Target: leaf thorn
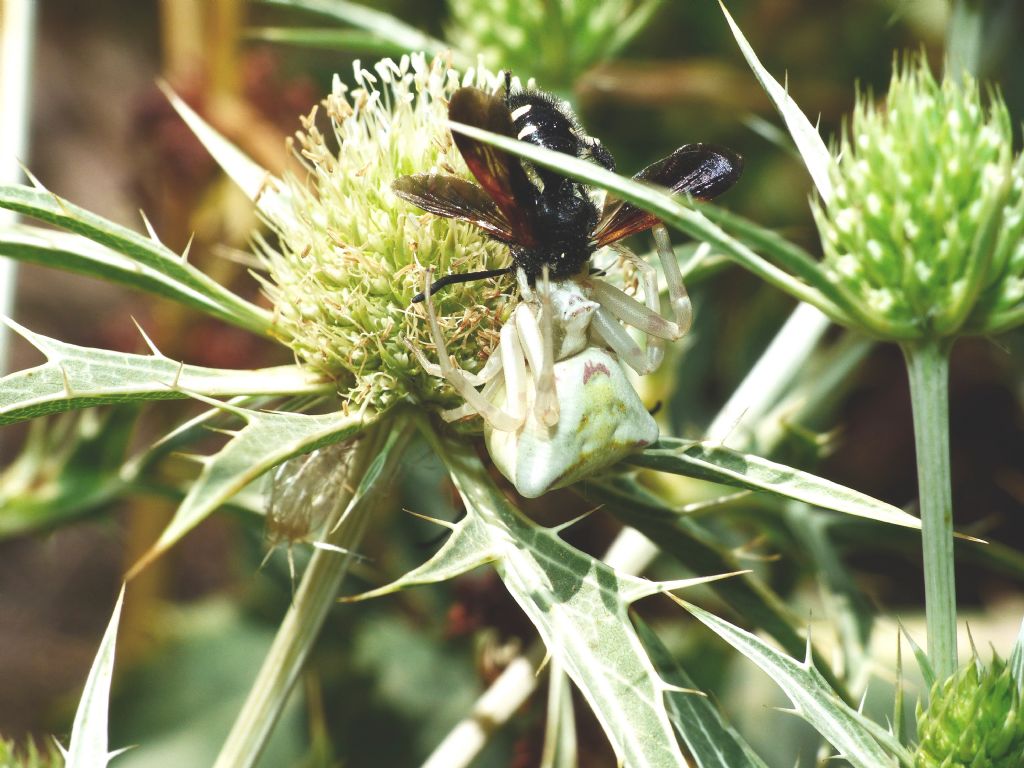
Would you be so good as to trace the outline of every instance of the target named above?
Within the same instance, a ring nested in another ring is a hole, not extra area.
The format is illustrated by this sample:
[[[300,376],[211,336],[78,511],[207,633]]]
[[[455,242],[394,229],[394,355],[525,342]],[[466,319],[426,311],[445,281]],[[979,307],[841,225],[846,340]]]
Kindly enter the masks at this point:
[[[163,244],[156,232],[151,222],[143,209],[138,209],[147,232],[150,238],[159,245],[163,245]]]
[[[188,241],[179,257],[182,264],[187,264],[190,251],[195,237],[195,232],[191,233]]]
[[[133,315],[131,319],[150,350],[153,356],[163,359],[164,355],[159,350],[151,339],[144,330],[141,325]]]
[[[180,383],[181,375],[183,371],[184,367],[184,361],[179,361],[178,367],[176,370],[174,378],[170,386],[171,388],[176,390],[180,389]]]
[[[555,525],[549,527],[548,530],[554,534],[559,535],[565,530],[588,517],[595,512],[601,509],[603,505],[599,505],[565,522]]]
[[[67,399],[72,399],[75,394],[74,390],[71,384],[70,378],[64,365],[60,362],[59,366],[62,376],[65,393]]]
[[[428,516],[403,507],[403,511],[416,517],[448,529],[452,531],[456,531],[457,525],[451,522],[429,516]]]

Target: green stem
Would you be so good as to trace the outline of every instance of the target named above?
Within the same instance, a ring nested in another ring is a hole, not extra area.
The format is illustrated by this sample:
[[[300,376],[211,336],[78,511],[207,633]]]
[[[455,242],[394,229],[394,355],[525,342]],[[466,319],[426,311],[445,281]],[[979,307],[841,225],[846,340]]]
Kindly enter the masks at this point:
[[[281,624],[248,696],[214,764],[214,768],[247,768],[254,765],[266,743],[312,648],[330,608],[336,604],[339,588],[353,558],[334,552],[315,549],[290,607]],[[371,427],[360,439],[357,445],[345,487],[328,527],[337,526],[325,537],[327,543],[353,551],[358,548],[372,509],[391,485],[387,478],[392,476],[408,442],[409,421],[402,428],[392,419]]]
[[[938,679],[945,679],[955,673],[957,661],[956,613],[951,480],[950,469],[948,415],[948,382],[950,341],[942,340],[919,342],[903,346],[909,379],[916,447],[923,548],[928,654]]]

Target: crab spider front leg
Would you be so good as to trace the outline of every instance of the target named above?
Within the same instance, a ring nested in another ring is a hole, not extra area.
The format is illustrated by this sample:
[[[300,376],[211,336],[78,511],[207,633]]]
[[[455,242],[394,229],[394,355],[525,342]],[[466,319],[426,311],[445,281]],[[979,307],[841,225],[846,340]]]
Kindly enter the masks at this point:
[[[425,303],[430,334],[438,354],[438,362],[437,369],[442,377],[449,382],[470,407],[481,415],[487,423],[496,429],[506,431],[516,431],[522,423],[522,419],[505,412],[490,402],[475,387],[472,382],[473,377],[452,364],[437,318],[430,292],[431,273],[428,269],[426,277]],[[421,363],[425,362],[421,352],[413,347]],[[427,363],[426,369],[430,372],[431,365]]]
[[[460,371],[464,378],[474,387],[482,386],[495,379],[502,369],[502,361],[499,355],[490,355],[479,372],[475,374],[464,370]],[[406,339],[404,344],[413,353],[421,367],[430,375],[440,378],[446,378],[442,368],[439,364],[430,362],[422,351]]]
[[[545,268],[540,285],[534,290],[527,288],[527,298],[517,306],[512,319],[535,385],[534,414],[539,423],[550,428],[558,422],[558,403],[554,375],[554,352],[553,311],[551,303],[551,288]],[[535,312],[535,298],[540,301],[540,318]]]
[[[595,331],[624,361],[641,376],[657,370],[663,357],[663,345],[656,340],[675,340],[682,337],[690,328],[692,321],[692,308],[665,227],[659,224],[654,231],[658,253],[665,273],[674,320],[669,320],[660,314],[656,291],[652,290],[653,296],[646,294],[653,281],[636,255],[626,256],[640,268],[644,276],[646,307],[619,289],[599,279],[590,279],[593,296],[603,308],[596,313],[593,324]],[[624,330],[615,323],[616,319],[645,333],[650,337],[645,355]],[[649,264],[645,268],[653,271]]]

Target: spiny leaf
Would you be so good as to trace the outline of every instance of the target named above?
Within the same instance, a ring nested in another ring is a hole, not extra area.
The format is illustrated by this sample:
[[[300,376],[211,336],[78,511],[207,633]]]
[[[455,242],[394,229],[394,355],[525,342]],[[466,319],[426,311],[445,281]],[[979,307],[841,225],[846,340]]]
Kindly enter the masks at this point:
[[[298,366],[282,366],[268,369],[244,371],[184,365],[162,356],[132,354],[71,345],[33,332],[7,319],[7,324],[46,356],[47,362],[37,367],[13,373],[0,379],[0,426],[52,413],[112,403],[188,397],[185,389],[207,395],[264,394],[284,395],[330,391],[330,385]]]
[[[160,81],[159,85],[173,107],[222,169],[250,200],[254,202],[262,213],[272,220],[286,220],[292,216],[287,200],[287,187],[280,180],[254,161],[212,127],[179,97],[171,89],[166,83]]]
[[[229,306],[205,289],[200,289],[180,279],[177,268],[158,269],[121,253],[81,235],[22,224],[6,226],[0,233],[0,254],[14,259],[85,275],[168,298],[217,318],[238,326],[261,333],[266,333],[266,324],[262,318],[256,325],[243,321],[236,308]]]
[[[322,415],[311,415],[248,410],[222,404],[223,408],[243,418],[246,425],[214,455],[207,459],[199,476],[159,539],[129,572],[129,579],[164,552],[218,507],[266,471],[292,456],[331,443],[352,438],[374,420],[371,416],[360,414],[349,415],[340,412]]]
[[[878,521],[915,529],[920,529],[920,520],[887,503],[819,477],[760,457],[735,451],[716,443],[664,438],[655,446],[629,458],[629,463],[651,469],[784,496],[816,506]]]
[[[441,442],[428,433],[448,468],[466,506],[466,517],[456,525],[452,535],[435,557],[396,582],[359,598],[391,592],[396,588],[448,578],[490,560],[512,595],[533,622],[552,657],[563,668],[589,702],[621,760],[631,766],[685,766],[664,705],[665,685],[647,657],[628,616],[629,600],[658,588],[645,580],[621,574],[563,542],[554,530],[541,528],[519,512],[494,485],[480,459],[469,445]]]
[[[822,199],[827,204],[832,198],[832,186],[830,171],[834,163],[832,156],[817,130],[810,122],[786,91],[761,64],[752,48],[727,10],[724,4],[720,1],[722,11],[744,56],[758,81],[764,89],[783,119]]]
[[[671,691],[666,694],[671,720],[700,768],[768,768],[739,734],[726,722],[713,701],[708,698],[689,693]],[[668,650],[645,622],[634,616],[634,620],[639,636],[663,678],[668,682],[681,688],[693,689],[697,686],[672,657]]]
[[[642,579],[617,573],[599,561],[567,545],[552,532],[536,525],[510,504],[493,483],[476,454],[468,446],[448,443],[438,448],[465,503],[470,524],[487,539],[483,549],[496,557],[495,568],[508,589],[537,629],[553,658],[557,659],[593,709],[620,759],[629,766],[678,766],[687,764],[678,748],[664,702],[665,685],[650,662],[628,617],[626,593],[639,589]]]
[[[451,529],[451,533],[437,553],[426,562],[392,582],[377,589],[346,598],[346,602],[354,602],[386,595],[409,587],[446,581],[468,572],[497,558],[500,554],[492,545],[483,522],[475,516],[468,515]]]
[[[121,752],[108,753],[108,717],[110,688],[113,672],[116,639],[125,590],[123,584],[114,608],[114,610],[89,673],[76,713],[68,749],[63,751],[66,768],[103,768],[108,765],[109,760]]]
[[[624,523],[636,529],[658,544],[662,552],[675,558],[692,571],[707,573],[721,573],[739,570],[740,565],[734,553],[720,544],[718,538],[696,521],[677,514],[633,479],[628,477],[616,477],[608,480],[597,482],[589,480],[574,487],[590,501],[600,504]],[[753,573],[736,578],[712,581],[707,586],[750,626],[764,631],[793,656],[805,651],[806,641],[797,620],[783,600]],[[833,688],[842,691],[841,684],[823,659],[815,652],[815,662]]]
[[[847,760],[856,768],[880,768],[897,765],[897,759],[883,748],[862,721],[861,716],[844,702],[810,663],[797,661],[772,647],[757,637],[698,607],[673,596],[675,600],[695,617],[768,674],[792,702],[797,713],[806,720]]]
[[[140,267],[137,287],[153,290],[162,284],[164,294],[171,289],[197,303],[208,312],[241,327],[271,337],[272,318],[269,312],[241,298],[180,258],[178,254],[150,238],[82,209],[46,190],[20,185],[0,186],[0,206],[52,224],[80,235],[123,256]],[[104,267],[104,250],[81,247],[68,238],[55,239],[48,246],[35,239],[10,237],[10,255],[16,258],[23,255],[38,263],[50,263],[100,277],[120,275],[119,282],[129,282],[128,266],[118,257]]]

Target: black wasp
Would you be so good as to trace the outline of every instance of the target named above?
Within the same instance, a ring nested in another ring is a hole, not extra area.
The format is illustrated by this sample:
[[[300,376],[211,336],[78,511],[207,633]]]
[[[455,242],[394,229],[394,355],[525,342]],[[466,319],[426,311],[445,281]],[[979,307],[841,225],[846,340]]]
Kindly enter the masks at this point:
[[[521,268],[531,283],[547,268],[553,281],[579,275],[595,250],[657,225],[657,217],[631,204],[608,197],[601,212],[591,198],[590,187],[524,161],[500,149],[457,133],[453,140],[479,185],[453,175],[429,173],[400,177],[392,185],[394,192],[400,197],[435,215],[468,221],[480,227],[488,236],[509,246],[513,264],[505,269],[448,275],[433,283],[431,293],[449,284],[502,275]],[[586,135],[566,104],[550,94],[535,89],[512,90],[508,76],[503,96],[464,86],[453,93],[449,105],[449,119],[595,162],[614,171],[613,157],[597,140]],[[742,158],[726,148],[697,143],[684,145],[636,174],[633,179],[669,188],[671,194],[685,193],[709,201],[735,184],[742,172]],[[422,301],[422,292],[413,301]]]

